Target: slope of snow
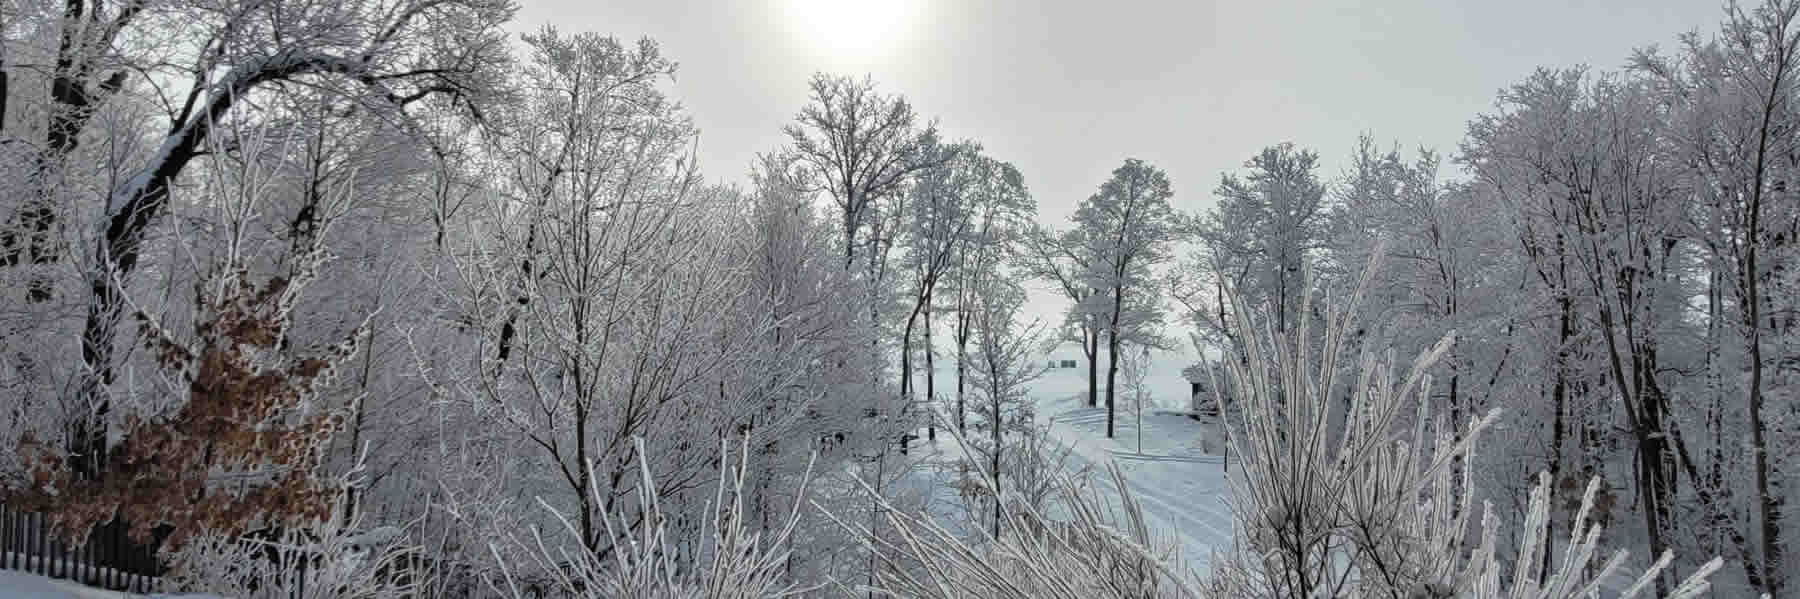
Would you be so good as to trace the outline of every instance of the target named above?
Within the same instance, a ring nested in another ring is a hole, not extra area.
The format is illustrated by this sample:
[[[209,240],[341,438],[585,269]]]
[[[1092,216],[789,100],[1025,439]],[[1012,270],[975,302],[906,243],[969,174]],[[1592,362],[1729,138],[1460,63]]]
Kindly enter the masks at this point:
[[[1051,423],[1050,435],[1057,443],[1072,447],[1071,468],[1091,467],[1095,473],[1104,473],[1107,462],[1117,461],[1153,529],[1175,543],[1190,566],[1204,572],[1213,551],[1228,549],[1232,540],[1232,518],[1228,502],[1230,491],[1224,468],[1223,438],[1201,439],[1212,427],[1183,416],[1155,411],[1188,408],[1189,385],[1179,371],[1193,360],[1183,354],[1172,352],[1154,357],[1145,385],[1148,394],[1143,421],[1143,454],[1137,453],[1137,429],[1133,406],[1122,391],[1116,399],[1115,439],[1105,439],[1105,364],[1099,372],[1101,407],[1086,406],[1087,368],[1051,368],[1029,385],[1038,423]],[[934,383],[941,402],[951,403],[956,388],[953,360],[939,361]],[[941,436],[939,448],[925,450],[956,453]]]
[[[1205,445],[1216,453],[1202,452],[1202,424],[1183,416],[1145,411],[1143,419],[1143,453],[1137,453],[1135,415],[1125,410],[1116,410],[1115,439],[1105,439],[1105,407],[1087,407],[1085,391],[1046,390],[1037,396],[1039,419],[1050,418],[1052,438],[1073,448],[1072,459],[1076,466],[1089,466],[1102,473],[1108,461],[1117,461],[1153,530],[1169,535],[1165,540],[1176,542],[1188,564],[1203,571],[1215,549],[1227,548],[1231,542],[1232,518],[1228,504],[1229,488],[1219,441],[1210,439]]]

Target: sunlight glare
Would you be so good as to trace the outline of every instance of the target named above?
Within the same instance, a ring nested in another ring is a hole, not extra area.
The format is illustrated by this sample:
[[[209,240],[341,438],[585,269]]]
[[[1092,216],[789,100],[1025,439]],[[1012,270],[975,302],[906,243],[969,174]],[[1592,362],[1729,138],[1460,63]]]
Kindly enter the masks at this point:
[[[891,48],[907,27],[916,9],[912,0],[787,0],[787,20],[797,36],[816,46],[816,50],[844,57],[870,57]]]

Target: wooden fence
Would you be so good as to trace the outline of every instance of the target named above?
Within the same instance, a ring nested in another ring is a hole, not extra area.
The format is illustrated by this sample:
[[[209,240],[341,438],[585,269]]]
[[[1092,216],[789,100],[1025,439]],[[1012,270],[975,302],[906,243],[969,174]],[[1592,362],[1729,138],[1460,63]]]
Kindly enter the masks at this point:
[[[0,569],[22,571],[76,582],[90,586],[135,593],[154,592],[166,568],[156,559],[153,547],[133,541],[128,533],[128,526],[117,520],[95,527],[79,545],[73,546],[53,532],[46,514],[18,511],[0,503]]]

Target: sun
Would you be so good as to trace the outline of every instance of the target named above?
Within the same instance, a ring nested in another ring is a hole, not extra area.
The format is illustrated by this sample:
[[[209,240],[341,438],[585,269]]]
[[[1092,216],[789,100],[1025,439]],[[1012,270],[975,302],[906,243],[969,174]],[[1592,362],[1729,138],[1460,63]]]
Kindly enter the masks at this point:
[[[814,50],[846,58],[870,58],[890,50],[909,27],[917,8],[914,0],[786,0],[786,21],[797,37],[814,46]]]

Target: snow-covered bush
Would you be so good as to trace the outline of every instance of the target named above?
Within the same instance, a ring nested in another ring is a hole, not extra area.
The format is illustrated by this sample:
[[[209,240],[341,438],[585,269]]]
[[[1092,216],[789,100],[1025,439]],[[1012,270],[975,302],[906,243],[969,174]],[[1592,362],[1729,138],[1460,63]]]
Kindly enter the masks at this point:
[[[1367,275],[1347,303],[1330,306],[1321,346],[1313,347],[1313,312],[1303,305],[1298,332],[1277,336],[1250,319],[1241,296],[1227,286],[1235,317],[1232,326],[1249,359],[1222,361],[1236,407],[1230,442],[1244,468],[1232,481],[1239,547],[1215,562],[1207,593],[1220,597],[1519,597],[1550,598],[1587,596],[1618,575],[1629,552],[1620,551],[1598,569],[1591,568],[1600,530],[1586,521],[1597,487],[1591,483],[1567,543],[1540,537],[1548,510],[1548,474],[1542,475],[1531,497],[1517,562],[1509,574],[1496,556],[1498,517],[1487,502],[1475,509],[1469,469],[1456,466],[1471,455],[1481,432],[1496,418],[1494,413],[1473,419],[1460,431],[1431,413],[1429,368],[1450,349],[1453,333],[1422,354],[1402,376],[1392,350],[1379,359],[1365,349],[1347,398],[1337,363],[1369,279]],[[1716,558],[1673,589],[1657,589],[1671,597],[1691,597],[1707,588],[1706,577],[1722,563]],[[1666,553],[1627,589],[1611,589],[1631,598],[1654,585],[1671,557]],[[1554,572],[1540,572],[1544,551],[1561,552]]]
[[[365,467],[360,460],[345,473],[319,482],[330,493],[324,509],[315,518],[261,519],[262,528],[246,531],[242,525],[194,526],[185,542],[163,554],[170,571],[159,586],[165,591],[242,599],[344,599],[435,596],[424,591],[437,576],[434,565],[412,540],[412,527],[370,526],[365,518],[366,510],[351,509],[352,490],[366,488]]]
[[[798,503],[777,528],[761,529],[747,517],[747,476],[752,466],[748,441],[740,443],[734,460],[728,442],[721,442],[719,479],[706,513],[711,515],[696,538],[683,538],[671,533],[668,520],[659,502],[641,438],[635,442],[641,480],[637,493],[645,523],[632,527],[621,513],[607,513],[600,519],[605,533],[613,542],[610,551],[601,554],[586,549],[579,527],[545,501],[539,504],[562,524],[563,531],[533,529],[521,535],[511,535],[488,546],[500,568],[490,585],[498,595],[514,599],[554,597],[624,599],[770,599],[800,595],[808,590],[790,583],[786,574],[792,537],[801,516]]]
[[[240,599],[333,599],[417,597],[432,573],[430,565],[408,541],[403,531],[392,527],[361,528],[361,513],[345,516],[341,503],[329,518],[308,526],[277,529],[243,535],[198,533],[169,557],[173,574],[163,582],[164,589]]]
[[[964,527],[949,525],[933,516],[884,503],[878,528],[856,519],[825,513],[871,548],[879,565],[871,588],[843,588],[844,594],[871,592],[878,596],[939,599],[985,598],[1002,599],[1144,599],[1156,597],[1198,597],[1198,579],[1174,553],[1171,540],[1155,536],[1120,469],[1110,466],[1103,483],[1096,483],[1086,470],[1069,470],[1067,450],[1047,441],[1041,432],[1023,435],[1008,447],[1001,462],[1001,488],[997,493],[991,486],[995,478],[986,460],[970,459],[964,462],[976,471],[963,479],[978,495],[1000,495],[1003,509],[996,532],[988,501],[965,501]]]

